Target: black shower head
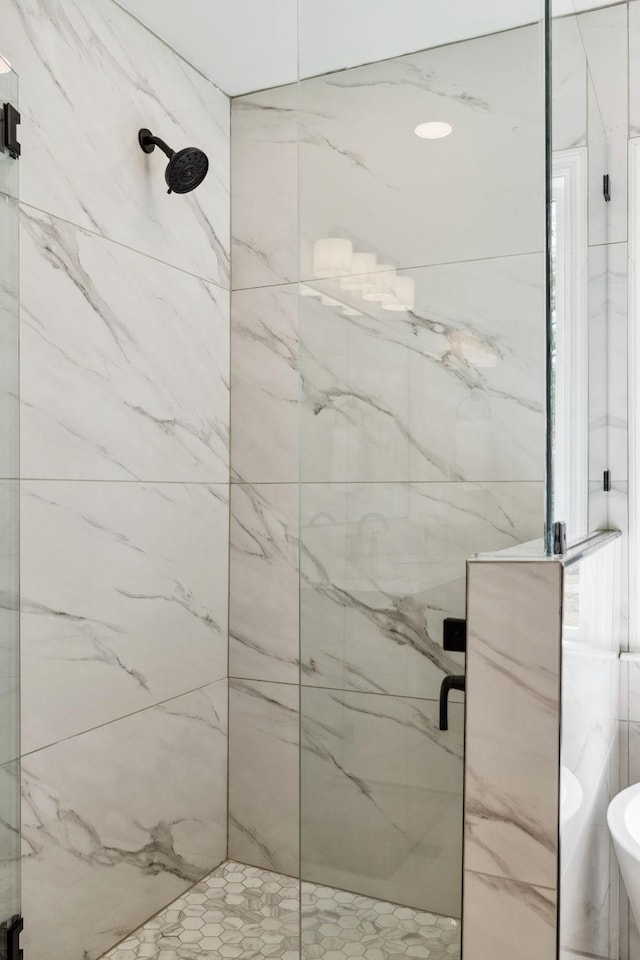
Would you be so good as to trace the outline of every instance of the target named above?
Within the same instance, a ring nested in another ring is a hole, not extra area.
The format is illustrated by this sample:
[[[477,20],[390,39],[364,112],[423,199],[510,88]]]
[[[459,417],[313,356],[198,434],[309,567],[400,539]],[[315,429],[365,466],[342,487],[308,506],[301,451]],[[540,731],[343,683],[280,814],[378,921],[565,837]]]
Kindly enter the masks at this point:
[[[152,135],[148,129],[144,128],[139,131],[138,138],[140,146],[145,153],[152,153],[156,145],[165,153],[169,160],[165,173],[165,179],[168,186],[168,194],[173,192],[181,194],[188,193],[197,187],[204,179],[208,171],[209,163],[206,154],[198,148],[190,147],[175,152],[161,139]]]

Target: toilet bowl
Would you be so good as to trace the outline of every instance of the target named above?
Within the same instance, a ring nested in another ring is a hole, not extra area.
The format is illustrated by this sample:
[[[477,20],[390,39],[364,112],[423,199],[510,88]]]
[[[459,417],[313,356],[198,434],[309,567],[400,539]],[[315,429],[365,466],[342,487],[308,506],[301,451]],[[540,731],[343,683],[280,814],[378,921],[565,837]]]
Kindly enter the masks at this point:
[[[607,818],[609,830],[614,844],[619,865],[636,923],[640,924],[640,782],[619,792],[609,804]]]

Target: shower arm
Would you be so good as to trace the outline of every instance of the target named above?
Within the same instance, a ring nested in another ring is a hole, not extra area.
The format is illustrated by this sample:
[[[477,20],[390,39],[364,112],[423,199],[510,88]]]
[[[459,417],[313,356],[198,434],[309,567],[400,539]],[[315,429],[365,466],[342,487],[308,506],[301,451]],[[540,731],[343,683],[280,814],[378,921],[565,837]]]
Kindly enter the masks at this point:
[[[160,138],[152,135],[150,131],[145,129],[139,131],[139,142],[141,147],[145,153],[151,153],[157,145],[170,160],[173,157],[175,152]]]

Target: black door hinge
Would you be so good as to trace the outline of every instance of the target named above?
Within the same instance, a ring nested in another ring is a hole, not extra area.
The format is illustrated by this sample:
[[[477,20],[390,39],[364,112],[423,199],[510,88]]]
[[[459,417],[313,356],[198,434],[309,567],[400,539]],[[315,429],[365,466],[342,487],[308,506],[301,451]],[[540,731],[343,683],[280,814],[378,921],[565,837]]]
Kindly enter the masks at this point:
[[[21,145],[17,138],[17,127],[20,123],[21,119],[20,114],[16,108],[10,103],[4,103],[2,111],[2,124],[3,128],[2,137],[2,142],[12,158],[16,159],[20,156],[21,150]]]
[[[5,955],[8,960],[23,960],[23,951],[20,945],[20,936],[24,925],[23,918],[16,914],[9,922],[4,929],[5,939]]]
[[[606,493],[611,491],[611,473],[609,469],[606,469],[603,474],[603,489]]]
[[[467,624],[465,619],[449,617],[443,619],[443,648],[445,651],[458,652],[466,652],[467,636]]]
[[[606,202],[611,202],[610,183],[610,178],[609,174],[603,175],[603,195]]]

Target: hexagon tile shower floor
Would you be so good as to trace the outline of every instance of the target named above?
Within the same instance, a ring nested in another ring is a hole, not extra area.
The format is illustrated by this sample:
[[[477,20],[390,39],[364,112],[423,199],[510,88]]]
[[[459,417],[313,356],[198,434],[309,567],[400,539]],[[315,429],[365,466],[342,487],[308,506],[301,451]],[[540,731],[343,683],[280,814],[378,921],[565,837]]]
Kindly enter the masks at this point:
[[[302,884],[302,952],[301,956],[298,908],[299,883],[292,878],[235,862],[227,862],[104,956],[103,960],[260,960],[348,960],[353,957],[368,960],[400,960],[404,957],[434,960],[459,960],[460,925],[459,921],[306,882]]]

